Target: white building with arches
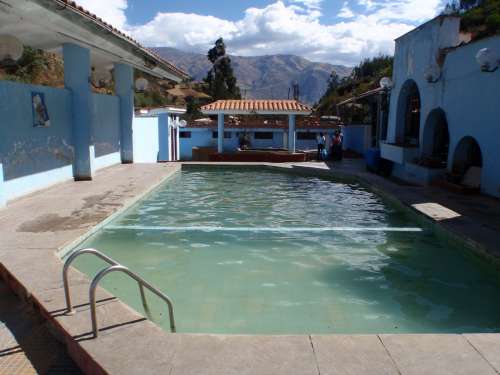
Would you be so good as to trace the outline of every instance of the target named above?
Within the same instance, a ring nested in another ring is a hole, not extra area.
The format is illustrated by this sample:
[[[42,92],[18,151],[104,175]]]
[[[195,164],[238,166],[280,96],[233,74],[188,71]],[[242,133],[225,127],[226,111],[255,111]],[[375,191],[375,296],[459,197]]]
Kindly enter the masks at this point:
[[[429,184],[436,180],[446,179],[459,185],[463,183],[480,188],[481,192],[500,198],[500,71],[498,67],[500,55],[500,35],[469,41],[466,35],[460,34],[460,18],[455,16],[439,16],[397,39],[396,45],[388,127],[380,132],[387,135],[380,145],[382,158],[393,162],[392,175],[401,179],[418,184]],[[493,59],[489,65],[478,64],[477,57],[479,51]]]

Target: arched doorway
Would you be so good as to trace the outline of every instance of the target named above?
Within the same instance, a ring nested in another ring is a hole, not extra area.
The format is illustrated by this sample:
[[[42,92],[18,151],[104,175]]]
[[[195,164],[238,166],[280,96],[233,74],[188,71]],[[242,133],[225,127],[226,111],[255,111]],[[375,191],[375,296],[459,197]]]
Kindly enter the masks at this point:
[[[440,167],[445,168],[447,165],[449,150],[450,137],[449,134],[448,125],[445,112],[440,107],[431,111],[428,116],[425,123],[423,139],[423,153],[422,155],[426,161],[436,167]]]
[[[466,184],[476,187],[480,187],[481,172],[483,164],[482,152],[478,143],[472,136],[466,136],[460,140],[455,149],[453,157],[453,162],[452,171],[454,175],[460,177],[462,182],[464,179],[469,180]]]
[[[398,143],[402,143],[407,146],[418,146],[419,144],[420,123],[421,103],[420,95],[418,87],[415,81],[411,80],[407,80],[403,85],[400,91],[398,100],[397,125],[397,139]]]

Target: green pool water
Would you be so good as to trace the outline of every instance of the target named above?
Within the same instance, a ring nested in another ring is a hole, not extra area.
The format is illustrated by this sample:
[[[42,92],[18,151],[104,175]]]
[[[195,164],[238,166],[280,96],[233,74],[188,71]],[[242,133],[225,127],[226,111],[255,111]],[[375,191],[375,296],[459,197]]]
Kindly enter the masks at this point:
[[[494,269],[421,224],[412,214],[393,206],[362,186],[317,178],[278,173],[264,169],[206,168],[185,169],[79,246],[97,248],[139,274],[172,298],[179,332],[202,333],[275,334],[445,332],[500,332],[500,281]],[[111,274],[102,282],[105,287],[139,312],[143,311],[136,283],[120,274]],[[154,320],[168,331],[168,319],[164,303],[152,294],[148,294]],[[91,257],[83,256],[74,264],[92,277],[103,264]]]

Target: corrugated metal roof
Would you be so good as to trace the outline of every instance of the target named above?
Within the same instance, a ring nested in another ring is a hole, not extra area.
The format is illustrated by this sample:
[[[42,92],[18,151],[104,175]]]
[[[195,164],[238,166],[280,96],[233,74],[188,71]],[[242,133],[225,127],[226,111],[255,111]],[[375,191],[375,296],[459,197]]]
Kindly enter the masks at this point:
[[[201,111],[205,113],[215,112],[246,113],[266,113],[266,114],[275,112],[280,114],[287,113],[302,113],[307,114],[311,113],[312,108],[307,105],[295,100],[220,100],[201,107]]]

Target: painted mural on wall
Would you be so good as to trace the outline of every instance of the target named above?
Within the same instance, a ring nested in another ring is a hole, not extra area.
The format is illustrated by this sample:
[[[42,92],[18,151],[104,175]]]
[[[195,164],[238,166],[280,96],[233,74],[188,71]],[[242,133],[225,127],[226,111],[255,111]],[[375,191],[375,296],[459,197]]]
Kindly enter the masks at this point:
[[[34,127],[46,127],[50,126],[50,121],[46,104],[45,97],[44,93],[38,92],[32,92],[32,97],[33,119],[33,123]]]

